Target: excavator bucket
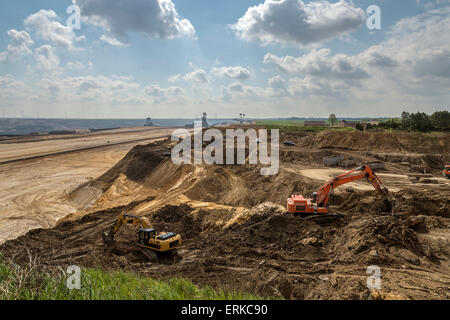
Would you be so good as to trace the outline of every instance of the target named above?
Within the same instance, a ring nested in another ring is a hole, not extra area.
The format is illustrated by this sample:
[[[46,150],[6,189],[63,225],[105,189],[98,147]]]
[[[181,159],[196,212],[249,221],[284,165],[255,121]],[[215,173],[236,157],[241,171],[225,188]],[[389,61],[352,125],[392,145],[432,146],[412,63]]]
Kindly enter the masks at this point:
[[[391,200],[387,198],[386,197],[383,201],[382,206],[382,212],[391,213],[393,210],[393,204]]]

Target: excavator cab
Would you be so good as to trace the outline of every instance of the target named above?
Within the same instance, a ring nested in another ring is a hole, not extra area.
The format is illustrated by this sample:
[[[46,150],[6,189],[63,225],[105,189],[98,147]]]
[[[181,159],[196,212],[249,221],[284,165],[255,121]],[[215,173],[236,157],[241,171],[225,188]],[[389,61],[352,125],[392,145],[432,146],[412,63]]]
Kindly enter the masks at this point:
[[[148,246],[150,241],[150,239],[154,239],[156,236],[156,230],[152,228],[145,229],[141,228],[139,231],[139,244]]]

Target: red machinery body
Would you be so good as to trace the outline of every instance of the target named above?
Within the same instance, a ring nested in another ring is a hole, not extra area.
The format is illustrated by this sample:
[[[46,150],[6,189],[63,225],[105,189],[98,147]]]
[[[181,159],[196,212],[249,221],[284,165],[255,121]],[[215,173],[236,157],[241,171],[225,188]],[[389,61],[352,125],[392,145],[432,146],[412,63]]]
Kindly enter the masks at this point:
[[[292,195],[287,201],[287,206],[288,212],[293,213],[302,213],[306,214],[323,213],[328,213],[328,208],[322,207],[318,207],[316,203],[313,202],[313,199],[307,199],[305,198],[301,195]]]
[[[372,170],[369,166],[365,165],[338,176],[322,186],[317,193],[314,193],[312,198],[305,198],[301,195],[293,195],[287,199],[287,212],[300,215],[329,214],[328,201],[329,203],[329,197],[333,189],[347,183],[365,178],[369,181],[380,194],[387,198],[389,194],[387,189],[383,184],[381,180]]]
[[[443,172],[444,177],[448,178],[449,180],[450,178],[450,165],[445,165]]]

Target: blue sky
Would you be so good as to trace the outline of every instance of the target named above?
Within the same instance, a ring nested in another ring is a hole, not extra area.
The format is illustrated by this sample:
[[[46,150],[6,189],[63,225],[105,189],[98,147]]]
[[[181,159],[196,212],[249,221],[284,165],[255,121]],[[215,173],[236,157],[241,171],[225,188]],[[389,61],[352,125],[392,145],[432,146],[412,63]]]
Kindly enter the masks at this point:
[[[431,112],[436,109],[448,109],[450,81],[450,13],[448,0],[364,0],[356,1],[246,0],[128,0],[77,0],[81,10],[81,30],[73,30],[66,26],[68,1],[62,0],[8,1],[0,0],[0,115],[14,115],[58,117],[80,115],[87,118],[98,116],[119,118],[166,117],[194,117],[205,111],[214,117],[234,117],[242,111],[251,117],[327,116],[330,112],[342,116],[398,116],[403,110]],[[381,30],[368,30],[366,8],[377,4],[381,10]]]

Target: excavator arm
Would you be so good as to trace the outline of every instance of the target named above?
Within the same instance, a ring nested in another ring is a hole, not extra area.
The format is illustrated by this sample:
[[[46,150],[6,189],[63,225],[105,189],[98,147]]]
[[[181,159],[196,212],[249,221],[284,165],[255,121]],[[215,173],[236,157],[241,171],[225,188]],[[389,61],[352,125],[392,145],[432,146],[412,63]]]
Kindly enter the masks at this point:
[[[365,178],[368,180],[381,195],[386,196],[388,195],[388,190],[383,184],[381,180],[372,170],[369,166],[364,165],[360,167],[338,176],[321,187],[317,193],[316,201],[317,205],[323,207],[327,207],[330,195],[333,189],[335,189],[340,186],[351,182]]]
[[[145,218],[139,217],[133,215],[125,214],[121,214],[111,229],[109,233],[104,233],[103,235],[103,239],[105,243],[109,243],[114,241],[114,237],[116,233],[117,233],[123,224],[131,224],[139,226],[140,228],[147,229],[151,229],[153,228],[149,222]]]

